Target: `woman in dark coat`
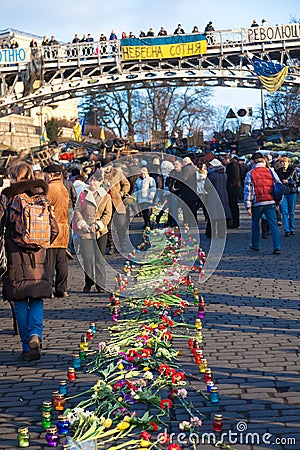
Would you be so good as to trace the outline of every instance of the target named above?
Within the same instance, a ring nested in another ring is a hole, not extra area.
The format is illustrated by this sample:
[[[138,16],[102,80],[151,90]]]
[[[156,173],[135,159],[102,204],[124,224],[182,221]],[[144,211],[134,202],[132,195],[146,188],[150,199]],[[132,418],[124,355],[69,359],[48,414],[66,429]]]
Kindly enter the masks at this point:
[[[197,179],[196,175],[197,169],[189,157],[184,157],[182,161],[182,167],[180,175],[180,180],[181,182],[180,186],[179,195],[182,201],[186,204],[187,208],[183,208],[184,223],[191,225],[197,224],[197,212],[199,208],[199,198],[197,192]]]
[[[210,161],[207,175],[207,179],[211,183],[205,182],[205,188],[208,193],[207,201],[207,205],[209,217],[207,223],[206,232],[206,236],[210,238],[213,234],[220,238],[224,238],[225,236],[226,223],[230,223],[232,216],[229,204],[226,183],[227,185],[227,177],[225,168],[218,159],[215,158]],[[217,192],[220,201],[219,203],[216,197]]]
[[[19,246],[14,242],[15,232],[15,228],[14,223],[10,221],[9,214],[10,206],[14,196],[18,194],[25,193],[29,196],[40,194],[46,195],[48,190],[48,185],[44,180],[38,179],[34,180],[31,168],[27,163],[20,163],[8,168],[11,186],[3,190],[0,201],[0,218],[1,232],[3,233],[5,221],[6,222],[5,239],[7,254],[7,271],[3,276],[3,299],[13,303],[22,345],[21,359],[27,361],[38,360],[41,356],[41,348],[43,321],[43,297],[51,297],[51,288],[46,259],[46,249],[42,248],[37,251],[29,252]]]

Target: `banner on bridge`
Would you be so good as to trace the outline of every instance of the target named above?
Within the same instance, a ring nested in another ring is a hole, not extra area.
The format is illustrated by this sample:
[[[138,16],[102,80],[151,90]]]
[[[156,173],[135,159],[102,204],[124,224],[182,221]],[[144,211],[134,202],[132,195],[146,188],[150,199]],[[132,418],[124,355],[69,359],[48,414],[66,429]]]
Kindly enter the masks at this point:
[[[196,33],[191,35],[179,35],[159,37],[139,38],[127,38],[121,40],[121,44],[122,60],[138,60],[161,59],[179,58],[182,57],[194,56],[207,53],[207,46],[206,35]]]
[[[292,40],[296,40],[300,39],[300,23],[292,23],[290,24],[284,25],[270,26],[266,26],[254,27],[247,29],[247,42],[270,42]]]

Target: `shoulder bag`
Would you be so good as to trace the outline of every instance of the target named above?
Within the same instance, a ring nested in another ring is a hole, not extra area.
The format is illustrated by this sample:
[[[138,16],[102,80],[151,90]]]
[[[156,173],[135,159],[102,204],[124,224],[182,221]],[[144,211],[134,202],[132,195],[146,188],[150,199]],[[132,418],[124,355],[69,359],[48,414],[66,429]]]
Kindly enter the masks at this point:
[[[274,182],[272,194],[273,198],[276,203],[280,203],[281,199],[282,201],[283,191],[283,184],[275,178],[274,174],[272,170],[270,170]]]
[[[7,258],[5,242],[5,234],[7,221],[8,217],[8,212],[7,214],[8,209],[6,207],[6,210],[4,220],[3,231],[1,235],[0,236],[0,277],[1,277],[6,273],[7,269]]]

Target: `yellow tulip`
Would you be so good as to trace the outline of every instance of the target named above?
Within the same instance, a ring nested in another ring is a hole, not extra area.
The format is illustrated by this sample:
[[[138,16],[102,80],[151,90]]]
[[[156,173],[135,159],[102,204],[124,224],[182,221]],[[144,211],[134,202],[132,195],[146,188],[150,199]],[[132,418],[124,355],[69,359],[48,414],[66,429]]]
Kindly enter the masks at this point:
[[[124,369],[124,365],[121,363],[116,367],[120,370],[123,370]]]
[[[127,415],[123,418],[124,423],[125,422],[130,422],[131,421],[131,417]]]
[[[146,367],[145,368],[144,366],[143,371],[149,371],[150,369],[148,366]]]
[[[112,424],[112,419],[108,418],[105,420],[104,420],[103,424],[105,428],[110,428]]]
[[[123,401],[123,397],[119,397],[118,400],[120,402],[122,402]]]
[[[118,424],[116,428],[121,431],[123,431],[129,428],[130,426],[131,425],[127,422],[123,421],[124,422],[121,422]]]
[[[151,442],[147,440],[143,439],[142,438],[140,444],[142,448],[146,448],[150,446],[151,446]]]

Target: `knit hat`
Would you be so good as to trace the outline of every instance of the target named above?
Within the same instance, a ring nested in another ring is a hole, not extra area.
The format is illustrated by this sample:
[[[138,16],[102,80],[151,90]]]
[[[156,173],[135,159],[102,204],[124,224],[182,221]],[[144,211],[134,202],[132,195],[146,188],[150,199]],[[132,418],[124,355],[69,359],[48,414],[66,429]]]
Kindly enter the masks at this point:
[[[263,154],[260,152],[256,152],[251,156],[251,160],[255,161],[254,162],[259,159],[263,159]]]
[[[63,169],[61,165],[52,163],[53,164],[50,164],[42,170],[45,172],[48,173],[62,173],[63,171]]]

